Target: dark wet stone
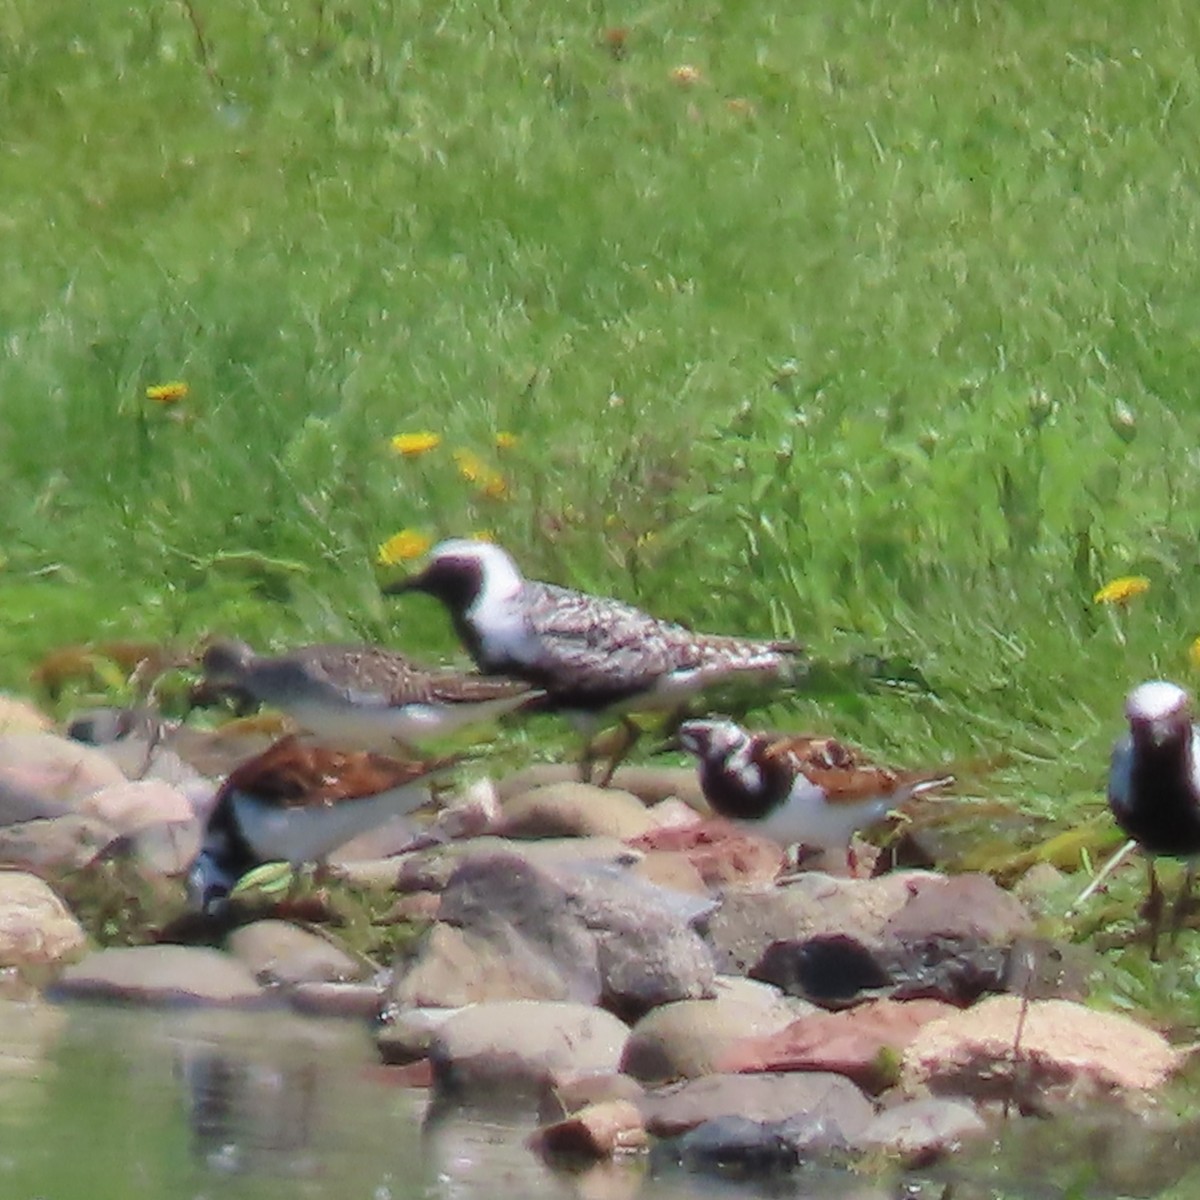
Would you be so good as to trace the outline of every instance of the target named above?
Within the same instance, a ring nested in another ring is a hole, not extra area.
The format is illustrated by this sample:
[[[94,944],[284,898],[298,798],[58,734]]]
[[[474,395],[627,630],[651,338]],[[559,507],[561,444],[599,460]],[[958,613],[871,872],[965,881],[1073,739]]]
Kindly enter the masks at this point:
[[[706,1121],[726,1117],[741,1117],[756,1122],[783,1122],[802,1114],[839,1128],[851,1139],[872,1119],[874,1108],[859,1088],[843,1076],[824,1072],[790,1072],[766,1074],[714,1074],[647,1094],[642,1104],[649,1131],[665,1137],[682,1134]]]
[[[675,1141],[674,1152],[676,1161],[689,1170],[753,1176],[759,1176],[786,1171],[800,1163],[798,1151],[781,1135],[779,1123],[765,1123],[738,1116],[725,1116],[705,1121]]]
[[[773,984],[789,994],[800,996],[824,1007],[834,1008],[856,1003],[867,993],[881,994],[893,986],[893,977],[877,950],[847,935],[817,936],[803,941],[781,941],[773,943],[749,973],[752,978]]]

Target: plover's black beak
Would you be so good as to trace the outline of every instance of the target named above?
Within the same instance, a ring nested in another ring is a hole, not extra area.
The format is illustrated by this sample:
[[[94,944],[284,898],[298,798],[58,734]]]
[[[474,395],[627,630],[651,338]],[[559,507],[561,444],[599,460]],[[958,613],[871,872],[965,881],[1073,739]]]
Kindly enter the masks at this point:
[[[425,584],[426,572],[420,571],[387,584],[382,587],[382,594],[387,595],[395,595],[413,591],[423,590]]]

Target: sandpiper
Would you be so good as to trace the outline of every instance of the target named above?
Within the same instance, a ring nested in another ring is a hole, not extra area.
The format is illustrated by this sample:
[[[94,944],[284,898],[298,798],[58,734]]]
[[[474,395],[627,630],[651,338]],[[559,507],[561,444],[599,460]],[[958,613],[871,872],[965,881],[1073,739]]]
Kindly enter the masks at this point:
[[[233,639],[217,639],[208,645],[201,658],[203,677],[192,698],[199,703],[224,695],[243,705],[266,704],[285,712],[316,739],[340,748],[392,752],[399,746],[412,747],[470,725],[491,720],[537,701],[541,694],[523,683],[449,670],[426,669],[402,655],[374,646],[311,645],[277,656],[258,655],[246,643]]]
[[[1174,907],[1173,924],[1177,930],[1190,909],[1200,846],[1200,734],[1192,720],[1191,697],[1182,687],[1168,681],[1149,681],[1130,691],[1124,708],[1130,731],[1113,746],[1108,785],[1108,801],[1116,822],[1146,853],[1148,868],[1148,895],[1144,910],[1149,924],[1151,958],[1158,957],[1158,940],[1165,904],[1155,865],[1156,856],[1187,859],[1183,882]]]
[[[877,821],[915,796],[952,783],[953,776],[945,772],[897,771],[868,763],[848,747],[833,737],[752,733],[730,720],[697,720],[684,722],[677,731],[676,743],[698,759],[701,788],[715,812],[785,845],[825,850],[848,849],[853,834]]]
[[[390,594],[417,589],[432,595],[446,605],[457,632],[477,665],[484,672],[514,676],[546,690],[546,706],[564,713],[581,731],[591,735],[606,714],[619,715],[626,730],[625,743],[613,757],[603,782],[607,784],[617,763],[631,747],[639,732],[626,713],[649,710],[679,712],[698,692],[736,676],[781,677],[802,649],[795,643],[696,633],[681,625],[657,619],[626,603],[524,578],[510,555],[495,543],[453,538],[435,546],[424,570],[385,589]],[[585,750],[582,765],[585,779],[591,768],[590,748]]]
[[[294,867],[323,860],[325,856],[354,837],[395,816],[410,814],[430,799],[430,782],[456,765],[459,759],[404,760],[370,752],[347,752],[305,744],[291,734],[233,770],[221,786],[208,818],[201,849],[188,875],[188,890],[191,906],[206,912],[216,911],[243,874],[265,862],[285,862]]]

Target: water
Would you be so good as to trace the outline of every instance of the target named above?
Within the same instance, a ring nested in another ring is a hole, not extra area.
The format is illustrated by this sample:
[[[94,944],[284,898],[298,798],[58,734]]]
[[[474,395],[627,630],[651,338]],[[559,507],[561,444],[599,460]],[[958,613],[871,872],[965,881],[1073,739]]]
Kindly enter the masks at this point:
[[[194,1010],[147,1010],[85,1005],[58,1007],[6,1003],[0,1009],[0,1196],[65,1200],[119,1197],[161,1200],[296,1197],[306,1200],[409,1200],[416,1197],[527,1196],[533,1199],[568,1194],[560,1181],[521,1146],[527,1127],[452,1120],[424,1129],[427,1093],[390,1085],[362,1023],[299,1018],[285,1011],[247,1013]]]
[[[1196,1125],[1163,1139],[1107,1126],[1087,1137],[1050,1122],[1023,1124],[1000,1142],[948,1165],[933,1178],[881,1181],[849,1171],[801,1172],[773,1182],[736,1183],[649,1169],[643,1161],[602,1165],[578,1175],[552,1171],[524,1147],[533,1119],[527,1109],[499,1115],[458,1111],[429,1117],[427,1091],[396,1086],[379,1063],[367,1028],[360,1022],[303,1018],[286,1011],[155,1010],[80,1004],[62,1007],[0,1000],[0,1196],[7,1200],[318,1200],[749,1200],[765,1196],[820,1200],[888,1200],[899,1195],[941,1200],[948,1183],[954,1198],[1194,1195]]]

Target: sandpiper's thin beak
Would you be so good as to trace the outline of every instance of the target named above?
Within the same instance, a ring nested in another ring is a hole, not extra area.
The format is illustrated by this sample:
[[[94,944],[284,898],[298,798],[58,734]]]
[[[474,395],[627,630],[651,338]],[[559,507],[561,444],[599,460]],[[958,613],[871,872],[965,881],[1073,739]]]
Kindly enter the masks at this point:
[[[673,753],[684,752],[684,748],[678,734],[673,734],[649,748],[649,755],[655,756],[667,753]]]

